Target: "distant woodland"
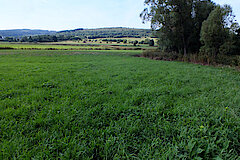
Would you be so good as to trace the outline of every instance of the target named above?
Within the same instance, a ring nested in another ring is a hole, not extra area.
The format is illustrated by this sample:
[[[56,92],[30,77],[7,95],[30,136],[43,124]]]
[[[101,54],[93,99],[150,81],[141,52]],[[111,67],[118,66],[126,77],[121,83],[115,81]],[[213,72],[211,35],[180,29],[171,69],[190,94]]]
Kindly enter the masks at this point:
[[[28,33],[25,33],[28,35],[24,35],[21,31],[20,33],[17,32],[11,36],[7,37],[5,36],[4,39],[1,35],[7,35],[5,31],[0,32],[0,36],[2,37],[2,41],[15,42],[54,42],[70,40],[94,39],[99,38],[121,38],[126,37],[133,38],[150,37],[154,37],[151,30],[149,29],[141,29],[125,28],[119,27],[117,28],[110,28],[90,29],[83,29],[81,28],[73,30],[67,30],[54,33],[50,32],[48,32],[52,34],[37,35],[33,35],[36,34],[40,34],[37,32],[35,33],[33,31]],[[32,32],[34,33],[32,36],[31,34]],[[45,32],[47,31],[42,31]]]

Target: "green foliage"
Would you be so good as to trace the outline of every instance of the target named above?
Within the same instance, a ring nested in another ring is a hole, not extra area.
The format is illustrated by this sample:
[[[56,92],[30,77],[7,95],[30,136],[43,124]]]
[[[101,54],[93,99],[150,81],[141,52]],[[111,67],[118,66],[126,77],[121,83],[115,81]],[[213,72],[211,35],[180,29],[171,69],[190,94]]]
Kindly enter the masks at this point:
[[[200,41],[200,35],[202,26],[202,22],[207,19],[212,10],[214,9],[215,5],[216,4],[214,4],[207,0],[208,1],[195,1],[195,8],[194,6],[195,16],[193,18],[194,29],[193,27],[191,35],[189,42],[189,51],[190,53],[194,53],[199,52],[199,50],[202,45]]]
[[[207,53],[211,56],[216,56],[218,53],[219,55],[219,49],[224,43],[228,37],[229,35],[227,30],[224,25],[224,18],[228,13],[224,10],[226,9],[219,7],[221,6],[217,6],[211,13],[206,21],[203,22],[201,33],[201,40],[204,45],[201,50],[203,52]]]
[[[142,12],[141,17],[145,20],[151,20],[152,28],[156,30],[156,34],[158,38],[158,43],[160,48],[165,51],[175,51],[175,52],[187,54],[187,52],[195,52],[199,50],[200,46],[199,35],[202,22],[207,18],[209,14],[212,10],[214,6],[212,2],[204,0],[195,0],[197,1],[189,0],[174,0],[176,1],[168,0],[146,0],[145,2],[149,7]]]
[[[139,43],[136,39],[134,42],[133,42],[134,47],[135,46]]]
[[[0,35],[4,37],[9,37],[18,38],[26,36],[42,35],[52,35],[57,33],[54,31],[42,30],[38,30],[22,29],[14,29],[12,30],[0,30]]]
[[[239,25],[234,20],[234,16],[232,13],[232,8],[228,5],[224,5],[223,7],[216,5],[210,0],[178,0],[174,1],[168,0],[146,0],[145,3],[149,6],[140,14],[143,20],[151,21],[152,28],[156,30],[156,34],[158,37],[158,44],[160,51],[146,51],[146,57],[156,57],[160,59],[182,60],[200,63],[214,64],[215,63],[235,65],[235,62],[229,63],[231,61],[230,55],[240,55],[240,39],[239,32],[240,34]],[[219,55],[226,55],[225,57],[229,58],[226,63],[222,61]],[[183,53],[180,55],[172,58],[172,53]],[[181,55],[185,55],[183,59]],[[234,57],[232,58],[236,60],[238,60]]]
[[[222,45],[219,47],[219,53],[222,55],[232,55],[237,54],[238,46],[235,45],[234,42],[228,41],[226,42]]]
[[[214,61],[215,62],[218,64],[228,65],[233,66],[240,66],[240,56],[236,55],[223,55],[221,54],[217,56]]]
[[[79,29],[56,32],[50,32],[43,35],[39,33],[39,35],[34,34],[29,36],[28,34],[24,35],[19,38],[19,40],[15,37],[9,37],[12,39],[6,39],[6,38],[3,40],[10,42],[16,41],[27,42],[53,42],[62,41],[73,40],[78,41],[84,39],[108,38],[117,38],[130,37],[135,38],[148,37],[152,36],[152,31],[149,29],[142,29],[126,28],[118,27],[116,28],[110,28],[90,29]],[[18,31],[17,29],[16,32]],[[20,29],[19,32],[21,31]]]
[[[142,57],[150,58],[158,60],[160,60],[173,61],[182,59],[182,56],[175,52],[165,52],[161,50],[147,50],[143,51],[142,55],[144,56]]]
[[[5,40],[3,41],[13,42],[17,42],[17,39],[12,37],[7,37],[3,39]]]
[[[36,36],[22,37],[20,40],[20,42],[56,42],[66,40],[81,40],[81,38],[77,37],[58,37],[55,35],[40,35]]]
[[[200,53],[188,54],[187,56],[179,55],[178,53],[174,52],[165,52],[161,50],[148,50],[150,49],[143,51],[142,56],[148,58],[154,59],[156,60],[175,61],[183,61],[187,62],[204,64],[209,65],[222,65],[235,66],[240,67],[240,56],[238,55],[224,55],[220,54],[214,57],[206,54],[204,53]],[[226,45],[226,47],[229,47],[231,45]]]
[[[230,6],[226,5],[223,7],[217,6],[211,13],[206,21],[203,22],[201,33],[201,40],[204,45],[201,49],[201,53],[202,52],[211,56],[215,57],[219,54],[224,55],[233,55],[237,53],[238,49],[238,45],[237,45],[239,40],[237,37],[237,29],[239,28],[238,24],[234,22],[234,15],[232,15],[232,9]]]
[[[127,43],[127,40],[125,39],[102,39],[103,42],[115,42],[119,43],[122,42]]]
[[[73,30],[68,31],[64,32],[59,32],[58,31],[57,36],[73,36],[73,37],[77,36],[83,38],[95,39],[98,38],[116,38],[131,37],[135,38],[148,37],[152,36],[152,31],[149,29],[141,29],[127,28],[118,27],[114,28],[107,28],[91,29]]]
[[[240,76],[239,72],[229,69],[210,67],[177,62],[154,61],[147,59],[129,56],[129,52],[120,51],[88,52],[88,53],[72,51],[24,51],[0,51],[0,122],[1,126],[0,139],[0,159],[164,159],[239,159],[240,147],[240,122],[239,115],[240,93],[239,86]]]
[[[149,46],[154,46],[154,40],[149,40]]]

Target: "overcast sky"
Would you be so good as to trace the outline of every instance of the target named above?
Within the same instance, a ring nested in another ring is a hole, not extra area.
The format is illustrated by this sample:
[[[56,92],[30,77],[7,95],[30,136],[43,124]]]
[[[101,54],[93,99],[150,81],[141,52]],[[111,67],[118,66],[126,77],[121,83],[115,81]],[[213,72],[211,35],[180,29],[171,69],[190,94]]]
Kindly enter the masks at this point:
[[[80,28],[88,28],[111,27],[123,27],[146,28],[150,28],[150,24],[143,24],[139,16],[139,15],[144,8],[144,0],[0,0],[0,29],[36,29],[59,30],[71,29]],[[226,3],[231,5],[239,23],[240,21],[240,0],[213,0],[217,3],[222,4],[226,4]]]

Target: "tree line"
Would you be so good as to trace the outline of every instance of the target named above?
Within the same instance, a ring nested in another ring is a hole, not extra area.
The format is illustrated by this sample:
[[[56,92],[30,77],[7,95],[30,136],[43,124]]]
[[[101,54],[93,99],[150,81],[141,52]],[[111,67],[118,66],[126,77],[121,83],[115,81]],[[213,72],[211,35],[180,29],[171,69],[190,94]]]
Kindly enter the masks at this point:
[[[120,27],[116,28],[111,28],[91,29],[83,29],[81,28],[73,30],[68,30],[57,32],[56,34],[46,35],[27,36],[19,37],[5,37],[4,39],[0,39],[0,40],[4,41],[13,42],[53,42],[71,40],[95,39],[100,38],[122,38],[126,37],[133,38],[152,37],[152,31],[149,29],[143,29],[123,28]]]
[[[158,38],[158,45],[161,52],[169,53],[169,54],[173,53],[183,57],[188,57],[193,54],[204,56],[213,59],[215,59],[223,55],[240,55],[240,28],[235,19],[231,6],[227,5],[221,6],[209,0],[145,0],[146,7],[140,15],[143,20],[143,22],[150,21],[152,29],[155,30],[155,34]]]

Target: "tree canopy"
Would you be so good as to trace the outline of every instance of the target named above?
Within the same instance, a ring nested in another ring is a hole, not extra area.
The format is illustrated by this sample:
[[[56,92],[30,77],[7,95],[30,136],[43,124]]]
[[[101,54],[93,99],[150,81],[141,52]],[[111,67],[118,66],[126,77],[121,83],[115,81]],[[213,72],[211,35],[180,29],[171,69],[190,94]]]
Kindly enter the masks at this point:
[[[145,0],[146,7],[140,15],[144,22],[147,21],[151,21],[151,26],[158,38],[158,44],[160,51],[153,51],[153,53],[146,53],[145,55],[157,56],[161,59],[178,60],[184,60],[203,63],[217,63],[235,65],[240,65],[240,47],[240,28],[235,19],[231,6],[227,5],[221,6],[214,3],[210,0]]]
[[[219,6],[216,7],[211,13],[206,21],[204,21],[202,26],[201,33],[201,40],[203,44],[203,47],[201,47],[201,51],[214,57],[218,55],[219,54],[234,54],[232,53],[235,49],[236,52],[237,45],[236,47],[236,42],[238,38],[236,38],[237,35],[238,25],[234,20],[234,16],[232,13],[232,8],[228,5],[224,5],[223,7]]]
[[[144,9],[140,16],[141,16],[144,21],[151,21],[151,25],[154,30],[156,30],[156,33],[159,39],[159,47],[164,50],[176,51],[185,55],[189,52],[194,52],[198,51],[201,45],[200,40],[200,34],[202,22],[207,19],[208,16],[215,7],[214,3],[209,0],[145,0],[145,4],[149,6]]]

